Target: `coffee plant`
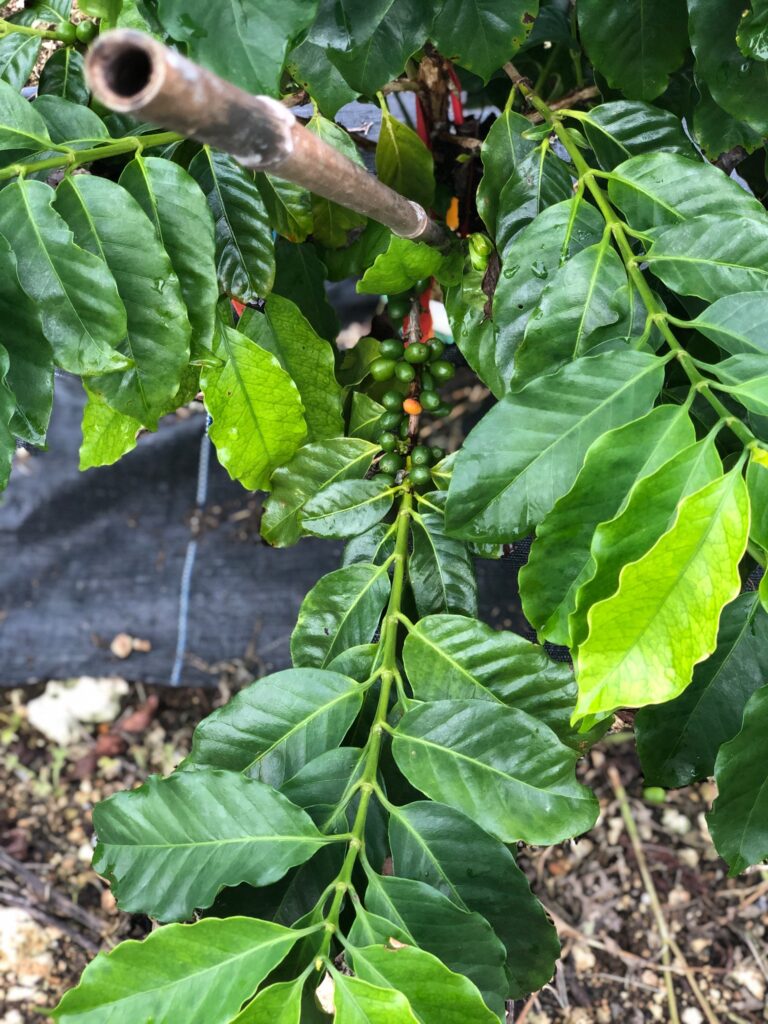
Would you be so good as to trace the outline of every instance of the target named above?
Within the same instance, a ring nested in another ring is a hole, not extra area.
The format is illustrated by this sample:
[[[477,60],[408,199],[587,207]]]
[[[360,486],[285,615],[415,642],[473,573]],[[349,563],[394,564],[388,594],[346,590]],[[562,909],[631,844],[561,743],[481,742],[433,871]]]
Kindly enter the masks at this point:
[[[86,393],[81,468],[111,464],[135,447],[137,435],[202,392],[219,461],[246,489],[266,491],[261,536],[278,549],[307,535],[347,540],[342,563],[306,595],[290,642],[293,667],[255,682],[197,726],[190,754],[174,772],[97,806],[95,868],[111,882],[119,906],[161,923],[147,938],[99,955],[52,1014],[61,1024],[294,1024],[298,1022],[472,1024],[504,1019],[505,1003],[548,982],[559,953],[556,931],[516,863],[517,844],[554,844],[590,830],[599,812],[596,797],[576,779],[576,764],[619,712],[633,724],[648,785],[679,788],[714,774],[720,792],[708,817],[714,843],[734,874],[768,857],[768,584],[745,586],[768,552],[768,230],[765,138],[768,133],[768,6],[765,0],[473,0],[81,0],[75,25],[68,0],[35,0],[0,24],[0,478],[7,484],[16,440],[44,447],[56,368],[81,376]],[[453,242],[442,249],[394,236],[378,223],[271,174],[246,170],[227,154],[103,108],[89,95],[83,52],[100,30],[128,26],[149,33],[250,92],[313,106],[308,128],[359,164],[371,146],[333,121],[340,106],[361,96],[382,106],[377,176],[447,225]],[[506,543],[536,534],[519,590],[540,644],[478,622],[473,559],[498,557]],[[435,448],[456,365],[468,366],[496,400],[454,454]],[[385,297],[371,335],[342,353],[324,282],[355,276],[359,291]],[[59,43],[43,65],[33,102],[21,95],[47,39]],[[444,300],[453,338],[434,335],[428,300]],[[400,93],[411,96],[416,128],[393,116]],[[574,667],[550,659],[543,641],[569,647]]]

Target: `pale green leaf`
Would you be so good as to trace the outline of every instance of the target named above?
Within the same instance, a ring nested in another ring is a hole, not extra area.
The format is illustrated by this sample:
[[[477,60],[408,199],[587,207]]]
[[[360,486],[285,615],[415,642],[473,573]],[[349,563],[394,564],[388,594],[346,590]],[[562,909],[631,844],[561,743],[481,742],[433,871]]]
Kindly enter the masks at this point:
[[[343,434],[342,403],[342,390],[336,380],[334,369],[334,347],[329,341],[320,338],[293,301],[274,294],[267,301],[264,311],[246,310],[239,323],[238,329],[263,349],[271,353],[295,383],[301,398],[310,441],[337,437]]]
[[[35,111],[32,103],[22,97],[19,91],[6,81],[0,81],[0,151],[37,151],[51,148],[50,138],[44,119]]]
[[[690,326],[703,334],[722,349],[731,354],[753,354],[765,357],[768,353],[768,294],[764,291],[752,291],[739,294],[725,295],[717,299],[690,322]]]
[[[419,280],[433,276],[439,269],[443,261],[443,256],[438,250],[431,246],[392,235],[387,251],[377,256],[372,266],[367,269],[357,285],[357,292],[377,294],[396,294],[408,290]]]
[[[301,978],[295,981],[277,982],[260,991],[244,1010],[233,1019],[231,1024],[263,1024],[267,1021],[271,1024],[301,1024],[302,994],[305,979]]]
[[[590,607],[597,602],[608,598],[616,592],[623,567],[642,558],[669,528],[681,500],[720,476],[722,467],[712,436],[681,450],[651,474],[640,479],[628,494],[626,502],[615,516],[597,525],[590,547],[590,575],[581,584],[576,594],[575,605],[569,619],[570,646],[577,647],[586,639],[589,628],[587,614]]]
[[[87,400],[83,413],[81,428],[82,440],[79,451],[79,467],[81,471],[100,466],[112,465],[125,454],[135,449],[137,442],[137,435],[142,426],[140,422],[110,407],[104,399],[85,385]]]
[[[357,978],[335,973],[334,978],[334,992],[333,996],[334,1020],[337,1024],[418,1024],[418,1019],[414,1014],[406,997],[395,989],[376,986]]]
[[[108,953],[100,953],[87,967],[78,986],[66,994],[51,1015],[61,1024],[136,1024],[141,1020],[158,1024],[179,1024],[180,1016],[186,1024],[227,1024],[263,978],[280,963],[300,936],[299,932],[275,924],[244,917],[233,917],[225,920],[211,918],[189,925],[173,925],[153,931],[143,942],[125,941]]]
[[[526,617],[542,636],[554,643],[568,645],[570,637],[568,619],[575,607],[576,593],[583,582],[591,577],[595,567],[591,550],[593,534],[599,524],[612,518],[619,512],[634,484],[695,440],[695,431],[686,409],[663,404],[645,416],[604,434],[588,450],[584,463],[570,491],[557,501],[552,510],[538,526],[528,561],[519,574],[520,593]]]
[[[238,480],[249,489],[269,489],[271,476],[275,469],[289,462],[306,437],[306,425],[298,389],[276,358],[239,332],[223,326],[217,353],[225,362],[220,367],[204,367],[200,380],[207,408],[213,420],[209,433],[220,461],[232,478]]]
[[[740,466],[681,501],[675,522],[648,553],[622,570],[619,589],[612,597],[593,606],[588,613],[589,635],[578,652],[577,675],[579,698],[574,718],[607,713],[624,706],[637,707],[665,702],[679,695],[691,682],[694,666],[715,651],[718,624],[723,607],[739,593],[741,583],[738,568],[748,540],[749,502]]]

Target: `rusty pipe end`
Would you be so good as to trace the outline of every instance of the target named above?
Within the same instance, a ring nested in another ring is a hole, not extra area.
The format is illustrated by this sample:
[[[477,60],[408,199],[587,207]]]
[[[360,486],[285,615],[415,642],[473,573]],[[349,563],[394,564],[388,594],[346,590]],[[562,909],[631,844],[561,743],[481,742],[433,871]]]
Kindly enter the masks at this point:
[[[87,54],[85,68],[87,82],[95,97],[108,108],[121,113],[139,112],[149,106],[163,89],[166,77],[169,51],[149,36],[131,29],[118,29],[107,32],[96,40]]]

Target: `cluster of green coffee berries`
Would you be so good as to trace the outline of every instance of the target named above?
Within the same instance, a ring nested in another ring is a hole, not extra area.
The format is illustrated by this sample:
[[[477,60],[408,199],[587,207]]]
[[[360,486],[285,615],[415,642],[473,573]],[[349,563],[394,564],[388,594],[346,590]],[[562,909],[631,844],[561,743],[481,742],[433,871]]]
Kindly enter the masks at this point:
[[[410,431],[411,418],[425,411],[442,418],[451,411],[436,389],[454,376],[454,366],[444,358],[445,343],[438,338],[409,341],[405,338],[391,338],[380,342],[379,354],[368,369],[375,383],[395,381],[400,385],[384,392],[379,400],[386,410],[380,419],[381,432],[376,440],[383,452],[378,465],[380,473],[394,481],[396,474],[406,468],[406,458],[410,458],[407,475],[414,485],[425,485],[431,482],[430,466],[444,457],[442,448],[417,445],[409,451],[411,442]],[[409,315],[414,301],[428,285],[420,281],[411,292],[388,298],[388,313],[393,323],[401,322]]]

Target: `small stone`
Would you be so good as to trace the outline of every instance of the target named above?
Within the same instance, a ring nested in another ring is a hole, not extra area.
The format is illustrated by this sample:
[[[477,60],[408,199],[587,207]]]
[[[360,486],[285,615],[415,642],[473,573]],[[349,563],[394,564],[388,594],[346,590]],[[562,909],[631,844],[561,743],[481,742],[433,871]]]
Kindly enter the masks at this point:
[[[692,1006],[686,1008],[681,1014],[681,1018],[682,1024],[703,1024],[704,1016],[698,1008]]]
[[[596,964],[596,958],[589,946],[583,943],[575,943],[571,951],[571,957],[573,961],[574,967],[577,973],[586,973],[592,971]]]
[[[685,835],[691,828],[691,820],[673,807],[667,807],[662,814],[662,823],[665,829],[672,835]]]
[[[129,635],[125,633],[119,633],[113,639],[110,645],[111,652],[117,657],[121,659],[125,659],[129,657],[133,651],[133,638]]]

